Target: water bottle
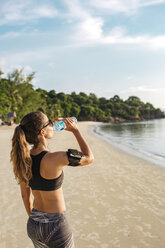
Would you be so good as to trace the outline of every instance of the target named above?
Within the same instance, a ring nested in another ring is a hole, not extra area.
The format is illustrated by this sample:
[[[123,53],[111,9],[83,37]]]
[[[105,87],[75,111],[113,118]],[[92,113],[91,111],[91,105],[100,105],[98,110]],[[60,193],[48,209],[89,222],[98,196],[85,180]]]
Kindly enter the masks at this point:
[[[53,126],[53,130],[56,131],[60,131],[64,130],[66,126],[64,122],[61,120],[62,121],[55,122]],[[70,117],[76,124],[77,120],[76,117]]]

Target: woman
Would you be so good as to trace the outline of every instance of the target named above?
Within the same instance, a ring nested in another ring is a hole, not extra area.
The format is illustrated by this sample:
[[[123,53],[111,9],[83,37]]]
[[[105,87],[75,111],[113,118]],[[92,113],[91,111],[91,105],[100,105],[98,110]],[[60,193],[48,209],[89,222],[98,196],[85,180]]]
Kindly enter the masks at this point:
[[[29,218],[27,224],[27,229],[28,235],[31,239],[35,247],[73,248],[74,244],[72,232],[66,217],[66,209],[62,190],[63,174],[63,167],[67,165],[72,166],[82,166],[92,163],[94,159],[92,152],[79,130],[75,122],[70,118],[64,119],[66,130],[72,132],[80,146],[81,152],[69,148],[68,151],[49,152],[47,146],[47,141],[53,137],[53,123],[46,115],[38,111],[36,112],[32,112],[23,117],[19,126],[16,127],[12,140],[11,160],[13,164],[13,170],[17,180],[20,185],[22,197]],[[32,204],[31,195],[31,190],[34,198]],[[29,144],[34,145],[30,151]]]

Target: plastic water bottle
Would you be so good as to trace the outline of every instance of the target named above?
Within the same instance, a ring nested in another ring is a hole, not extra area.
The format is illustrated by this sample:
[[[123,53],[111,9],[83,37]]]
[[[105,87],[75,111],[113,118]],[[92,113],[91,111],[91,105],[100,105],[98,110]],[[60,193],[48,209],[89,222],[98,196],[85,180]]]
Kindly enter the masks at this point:
[[[60,120],[62,121],[55,122],[55,124],[53,126],[53,130],[56,131],[60,131],[64,130],[66,126],[64,122],[65,121]],[[77,120],[76,117],[70,117],[76,124]]]

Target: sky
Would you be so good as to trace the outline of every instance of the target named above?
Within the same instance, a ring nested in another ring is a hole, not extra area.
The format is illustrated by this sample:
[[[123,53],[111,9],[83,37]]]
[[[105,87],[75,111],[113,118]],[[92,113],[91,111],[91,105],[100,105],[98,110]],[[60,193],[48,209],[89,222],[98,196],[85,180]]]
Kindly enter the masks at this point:
[[[165,0],[23,0],[0,0],[0,67],[5,76],[15,68],[19,69],[24,68],[25,76],[33,71],[36,72],[33,82],[35,89],[39,87],[48,91],[54,89],[57,93],[62,92],[69,94],[74,91],[77,93],[84,92],[87,94],[94,93],[98,97],[104,97],[108,99],[117,94],[124,100],[131,96],[138,96],[142,101],[151,103],[156,107],[165,109]]]

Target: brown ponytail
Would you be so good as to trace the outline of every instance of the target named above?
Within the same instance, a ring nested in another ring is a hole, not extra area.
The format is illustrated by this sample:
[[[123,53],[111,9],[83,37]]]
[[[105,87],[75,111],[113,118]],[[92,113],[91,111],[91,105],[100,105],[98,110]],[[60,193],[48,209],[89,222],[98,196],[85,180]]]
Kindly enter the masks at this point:
[[[16,127],[14,133],[12,140],[12,141],[11,160],[13,164],[13,171],[15,175],[15,177],[18,182],[19,183],[23,182],[27,185],[29,181],[32,176],[31,168],[32,162],[30,155],[30,151],[29,146],[26,140],[25,134],[20,125]]]
[[[21,119],[21,124],[15,128],[14,134],[12,140],[11,160],[13,164],[13,170],[15,177],[19,184],[23,181],[27,186],[32,176],[32,172],[31,168],[32,166],[32,162],[30,154],[29,144],[34,144],[32,145],[37,146],[39,144],[38,135],[44,124],[43,121],[44,117],[43,119],[44,114],[42,112],[36,111],[37,112],[32,112],[23,117],[22,121]]]

